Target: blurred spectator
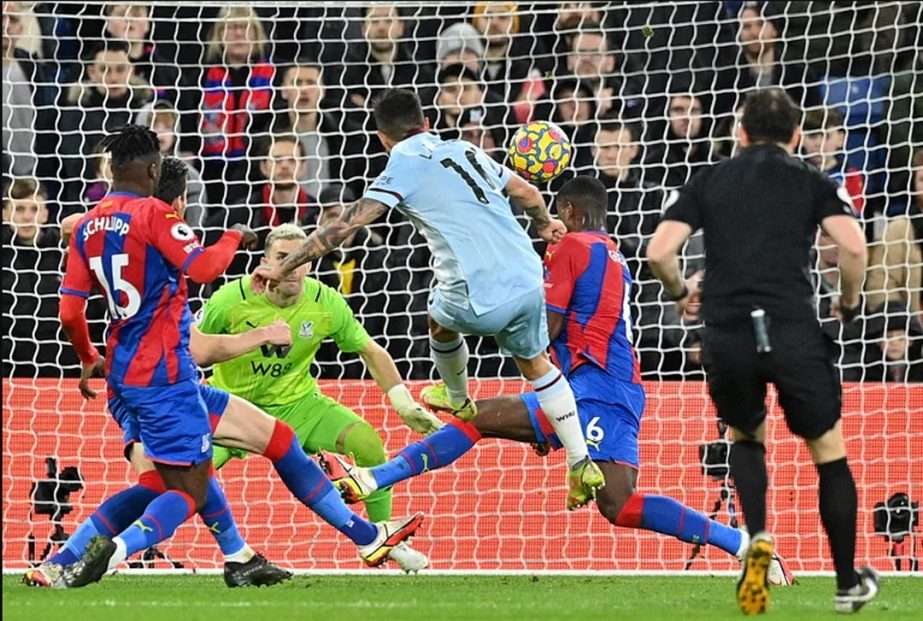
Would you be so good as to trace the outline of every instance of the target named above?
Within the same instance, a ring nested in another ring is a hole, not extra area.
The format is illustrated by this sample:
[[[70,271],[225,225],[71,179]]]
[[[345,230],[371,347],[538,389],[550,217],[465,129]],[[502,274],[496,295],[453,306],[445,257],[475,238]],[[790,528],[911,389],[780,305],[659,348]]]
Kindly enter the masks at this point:
[[[185,161],[187,165],[187,200],[184,215],[185,221],[192,226],[198,228],[203,225],[209,206],[206,190],[200,174],[192,164],[193,158],[188,154],[181,154],[178,149],[179,145],[178,135],[180,119],[178,111],[167,100],[159,100],[152,105],[145,121],[148,126],[157,134],[160,144],[161,153],[165,156],[173,156]]]
[[[252,172],[247,157],[251,140],[265,134],[272,120],[272,85],[275,69],[267,57],[267,38],[263,25],[250,6],[234,4],[222,8],[210,34],[205,60],[206,65],[200,68],[198,78],[192,80],[193,86],[184,90],[181,99],[183,137],[190,142],[179,146],[181,150],[200,154],[203,162],[202,175],[210,201],[218,204],[227,204],[244,199],[250,188],[247,182]]]
[[[624,56],[616,54],[611,48],[606,33],[598,23],[590,22],[583,25],[571,39],[571,46],[566,55],[566,75],[575,77],[583,83],[591,85],[594,89],[600,115],[610,110],[624,118],[640,116],[644,108],[643,96],[644,82],[640,75],[627,76],[624,65],[627,60]]]
[[[3,270],[3,352],[4,376],[11,377],[61,376],[62,367],[79,368],[79,362],[60,330],[58,318],[58,293],[63,252],[60,247],[60,235],[56,227],[47,225],[49,215],[46,193],[34,179],[17,179],[12,184],[3,200],[2,218]]]
[[[915,152],[912,162],[912,198],[905,216],[891,218],[887,224],[881,242],[874,244],[871,250],[865,290],[867,308],[872,312],[893,301],[901,301],[923,322],[921,298],[923,294],[923,148]]]
[[[442,133],[444,138],[456,138],[458,134],[458,121],[464,109],[482,104],[491,116],[491,121],[502,126],[508,113],[508,107],[493,93],[486,91],[476,74],[470,71],[464,64],[454,64],[441,69],[437,76],[438,92],[435,102],[435,109],[431,115],[433,129]]]
[[[248,198],[225,209],[214,208],[206,220],[206,237],[209,243],[214,243],[224,230],[238,223],[246,224],[257,233],[259,240],[257,248],[261,248],[271,228],[283,223],[295,223],[305,226],[316,224],[318,215],[315,198],[308,195],[298,182],[303,164],[303,152],[298,137],[290,134],[264,136],[257,141],[254,150],[254,155],[264,182],[256,184]],[[256,255],[239,254],[227,271],[227,277],[232,278],[248,273],[257,266]]]
[[[64,199],[69,202],[77,200],[83,193],[84,180],[90,172],[86,167],[88,158],[102,138],[116,129],[133,122],[138,111],[152,99],[153,94],[149,85],[134,75],[129,56],[129,44],[123,41],[106,41],[90,53],[86,70],[86,80],[71,86],[67,93],[65,107],[61,112],[58,128],[61,136],[62,176],[66,185]]]
[[[115,40],[128,42],[130,46],[129,56],[135,76],[143,79],[154,88],[157,99],[166,99],[175,105],[178,100],[178,89],[180,85],[180,75],[177,67],[156,49],[151,37],[152,25],[150,17],[150,6],[143,4],[120,3],[106,5],[105,14],[105,29],[107,37]]]
[[[911,159],[913,149],[923,144],[923,25],[923,24],[919,23],[915,52],[911,66],[905,70],[894,73],[891,80],[890,92],[887,98],[888,110],[886,127],[890,152],[888,163],[893,171],[905,171]],[[906,181],[906,175],[899,175],[902,181]]]
[[[848,190],[857,214],[862,214],[865,203],[865,182],[861,171],[846,164],[844,148],[846,140],[846,132],[841,114],[833,108],[815,108],[805,111],[802,123],[802,137],[801,150],[804,157]]]
[[[720,157],[727,158],[735,156],[738,152],[740,147],[739,143],[738,130],[743,108],[742,103],[732,115],[723,117],[716,125],[713,140],[714,148]]]
[[[869,354],[866,360],[865,381],[906,382],[923,383],[923,330],[917,318],[907,312],[904,304],[891,302],[883,310],[883,317],[873,320],[870,328],[866,335],[866,340],[874,344],[869,347]]]
[[[383,148],[375,135],[371,113],[372,103],[378,92],[389,87],[415,88],[424,104],[432,101],[434,96],[432,86],[434,78],[428,66],[415,60],[403,43],[405,23],[396,5],[373,5],[364,9],[365,16],[362,27],[365,45],[352,44],[339,73],[330,70],[324,71],[332,106],[344,109],[346,116],[343,131],[360,133],[355,147],[366,156],[359,174],[368,179],[374,178],[384,169],[387,159]]]
[[[83,197],[87,207],[90,208],[102,199],[109,191],[112,180],[111,167],[111,158],[109,154],[103,151],[102,145],[98,144],[94,149],[88,160],[88,169],[87,180],[88,186]]]
[[[317,272],[318,279],[340,292],[347,300],[351,308],[372,338],[381,338],[384,334],[387,295],[385,290],[388,282],[387,252],[382,238],[369,228],[361,228],[340,246],[324,256],[318,263]],[[321,212],[318,224],[322,225],[339,217],[346,205],[355,201],[356,197],[349,188],[334,184],[326,188],[320,196]],[[346,378],[364,378],[364,366],[354,357],[340,358],[338,349],[329,342],[319,351],[318,362],[323,366],[325,361],[338,361],[333,377]]]
[[[651,147],[646,159],[645,180],[660,186],[672,188],[685,184],[697,170],[721,159],[709,138],[701,97],[689,94],[678,94],[671,97],[667,111],[669,122],[665,143],[656,144]]]
[[[563,2],[554,16],[554,20],[549,34],[545,35],[545,48],[549,50],[558,65],[567,57],[570,51],[574,49],[573,40],[586,25],[593,23],[597,24],[601,23],[604,13],[592,2]],[[555,73],[563,73],[563,68],[559,66],[555,68]]]
[[[464,109],[459,118],[457,124],[460,139],[468,142],[479,147],[498,163],[503,164],[507,156],[505,146],[506,138],[502,126],[502,119],[492,116],[489,110],[483,105],[475,105]]]
[[[821,230],[818,235],[816,245],[816,269],[813,274],[816,292],[818,317],[822,330],[827,337],[832,356],[836,361],[841,371],[841,376],[844,381],[861,381],[863,377],[862,363],[864,355],[863,342],[863,328],[860,322],[841,323],[838,314],[840,287],[839,250],[834,241]]]
[[[779,30],[773,20],[766,13],[766,6],[753,2],[744,3],[739,15],[738,42],[740,46],[736,60],[717,72],[715,87],[716,92],[714,110],[715,114],[727,114],[738,107],[749,90],[771,86],[779,86],[785,89],[795,102],[805,108],[820,106],[822,102],[815,78],[804,64],[789,58],[784,58],[785,44],[780,37]]]
[[[520,32],[520,17],[516,2],[483,2],[476,5],[474,11],[473,25],[482,36],[485,43],[484,57],[486,62],[483,78],[488,90],[501,100],[511,104],[517,101],[523,92],[524,85],[532,78],[541,78],[541,72],[533,67],[533,63],[523,59],[537,55],[533,49],[521,50],[521,54],[515,54],[512,49],[514,36]]]
[[[273,133],[292,133],[298,136],[304,157],[300,182],[310,196],[318,197],[325,186],[335,179],[347,179],[360,176],[355,160],[365,155],[349,145],[355,142],[341,127],[343,119],[338,111],[321,107],[325,92],[322,66],[306,60],[282,69],[282,83],[278,93],[280,100],[273,125]],[[350,163],[344,168],[344,157]]]
[[[592,163],[591,147],[594,141],[596,125],[594,121],[598,116],[598,103],[594,88],[591,84],[580,81],[574,78],[563,78],[555,80],[548,95],[536,106],[535,119],[547,119],[559,125],[576,149],[573,158],[573,167],[582,168]]]
[[[24,22],[35,19],[30,11],[17,2],[3,2],[2,9],[2,105],[2,147],[3,158],[2,175],[6,186],[9,178],[30,175],[36,172],[36,154],[53,153],[53,146],[46,141],[36,141],[35,132],[49,131],[54,127],[56,90],[52,83],[54,78],[48,70],[45,63],[27,49],[29,41],[25,34]],[[53,174],[55,167],[52,163],[50,169],[38,170],[38,174]]]
[[[446,27],[438,36],[436,50],[437,69],[441,69],[454,64],[462,64],[476,75],[480,75],[483,68],[485,49],[478,32],[472,25],[462,22]]]

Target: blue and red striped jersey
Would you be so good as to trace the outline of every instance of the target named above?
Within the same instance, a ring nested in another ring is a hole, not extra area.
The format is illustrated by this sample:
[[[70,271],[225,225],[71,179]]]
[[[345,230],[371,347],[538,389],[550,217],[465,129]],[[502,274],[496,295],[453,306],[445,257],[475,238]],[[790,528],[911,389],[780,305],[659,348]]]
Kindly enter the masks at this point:
[[[107,356],[107,378],[111,382],[133,386],[159,386],[173,384],[193,376],[197,373],[189,348],[189,334],[192,317],[187,304],[187,287],[184,272],[194,258],[204,250],[195,234],[174,209],[158,199],[127,193],[110,193],[78,222],[72,235],[61,293],[87,298],[95,286],[106,297],[110,322],[106,333]]]
[[[616,379],[636,383],[640,382],[639,366],[631,341],[630,315],[628,305],[632,283],[632,279],[624,258],[611,238],[604,231],[585,231],[567,233],[559,243],[549,246],[544,259],[546,303],[549,310],[566,316],[560,335],[552,342],[552,358],[566,376],[587,362],[595,365]]]

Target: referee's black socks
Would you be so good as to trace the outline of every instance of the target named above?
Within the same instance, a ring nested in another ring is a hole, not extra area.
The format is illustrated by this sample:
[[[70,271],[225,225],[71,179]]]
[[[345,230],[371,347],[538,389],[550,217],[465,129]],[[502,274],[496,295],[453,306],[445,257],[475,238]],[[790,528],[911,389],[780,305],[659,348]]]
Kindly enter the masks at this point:
[[[730,474],[732,475],[742,506],[746,520],[746,525],[751,536],[765,530],[766,514],[767,472],[765,461],[765,446],[760,443],[749,441],[735,441],[731,447],[729,457]]]
[[[856,585],[858,581],[854,568],[856,537],[857,507],[857,495],[855,482],[845,457],[835,461],[816,465],[819,476],[819,506],[821,519],[827,533],[836,571],[838,589],[843,590],[848,589]]]

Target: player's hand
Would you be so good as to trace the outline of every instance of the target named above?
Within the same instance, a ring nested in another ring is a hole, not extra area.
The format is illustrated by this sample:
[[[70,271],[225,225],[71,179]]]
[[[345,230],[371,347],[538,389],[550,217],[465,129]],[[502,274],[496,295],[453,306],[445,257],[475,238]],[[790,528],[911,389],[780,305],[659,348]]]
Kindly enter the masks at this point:
[[[242,238],[239,246],[249,249],[253,248],[256,244],[258,240],[256,233],[248,226],[244,224],[239,223],[232,226],[230,230],[236,230],[242,232]]]
[[[861,309],[861,298],[850,304],[845,301],[841,298],[837,298],[832,301],[830,309],[830,314],[838,319],[842,324],[851,323],[857,317]]]
[[[62,243],[66,248],[69,244],[69,241],[77,222],[85,215],[81,213],[75,213],[63,218],[60,224],[60,230]]]
[[[697,323],[699,320],[699,313],[701,305],[701,282],[705,272],[701,270],[691,276],[686,282],[686,287],[688,291],[688,295],[676,302],[676,308],[685,323]]]
[[[566,226],[559,219],[551,218],[548,222],[541,226],[536,227],[539,235],[543,240],[549,243],[559,243],[563,237],[567,232]]]
[[[292,341],[292,334],[290,325],[282,319],[278,319],[271,324],[263,328],[264,332],[264,337],[267,344],[285,347],[291,345]]]
[[[251,288],[255,293],[260,294],[265,292],[267,288],[272,287],[276,283],[282,279],[281,271],[277,265],[271,264],[267,264],[258,266],[251,275]]]
[[[82,396],[87,400],[96,399],[97,394],[89,385],[89,380],[94,377],[105,377],[105,358],[101,357],[92,363],[82,365],[80,380],[78,385]]]
[[[405,424],[415,432],[427,435],[436,431],[444,426],[443,422],[431,412],[415,401],[407,388],[401,383],[388,390],[388,396],[394,409],[398,412]]]

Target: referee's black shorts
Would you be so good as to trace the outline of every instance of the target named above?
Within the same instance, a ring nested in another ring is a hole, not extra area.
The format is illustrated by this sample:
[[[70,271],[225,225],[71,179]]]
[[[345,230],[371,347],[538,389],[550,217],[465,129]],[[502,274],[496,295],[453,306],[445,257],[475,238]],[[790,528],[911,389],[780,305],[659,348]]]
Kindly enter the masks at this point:
[[[776,387],[788,427],[794,434],[809,439],[820,437],[834,426],[840,417],[842,396],[840,382],[825,337],[816,321],[771,321],[768,328],[771,351],[761,354],[756,351],[756,339],[751,321],[747,318],[743,323],[734,326],[706,327],[703,336],[703,362],[707,375],[709,391],[720,418],[730,425],[752,436],[766,417],[765,399],[767,382],[772,382]]]

